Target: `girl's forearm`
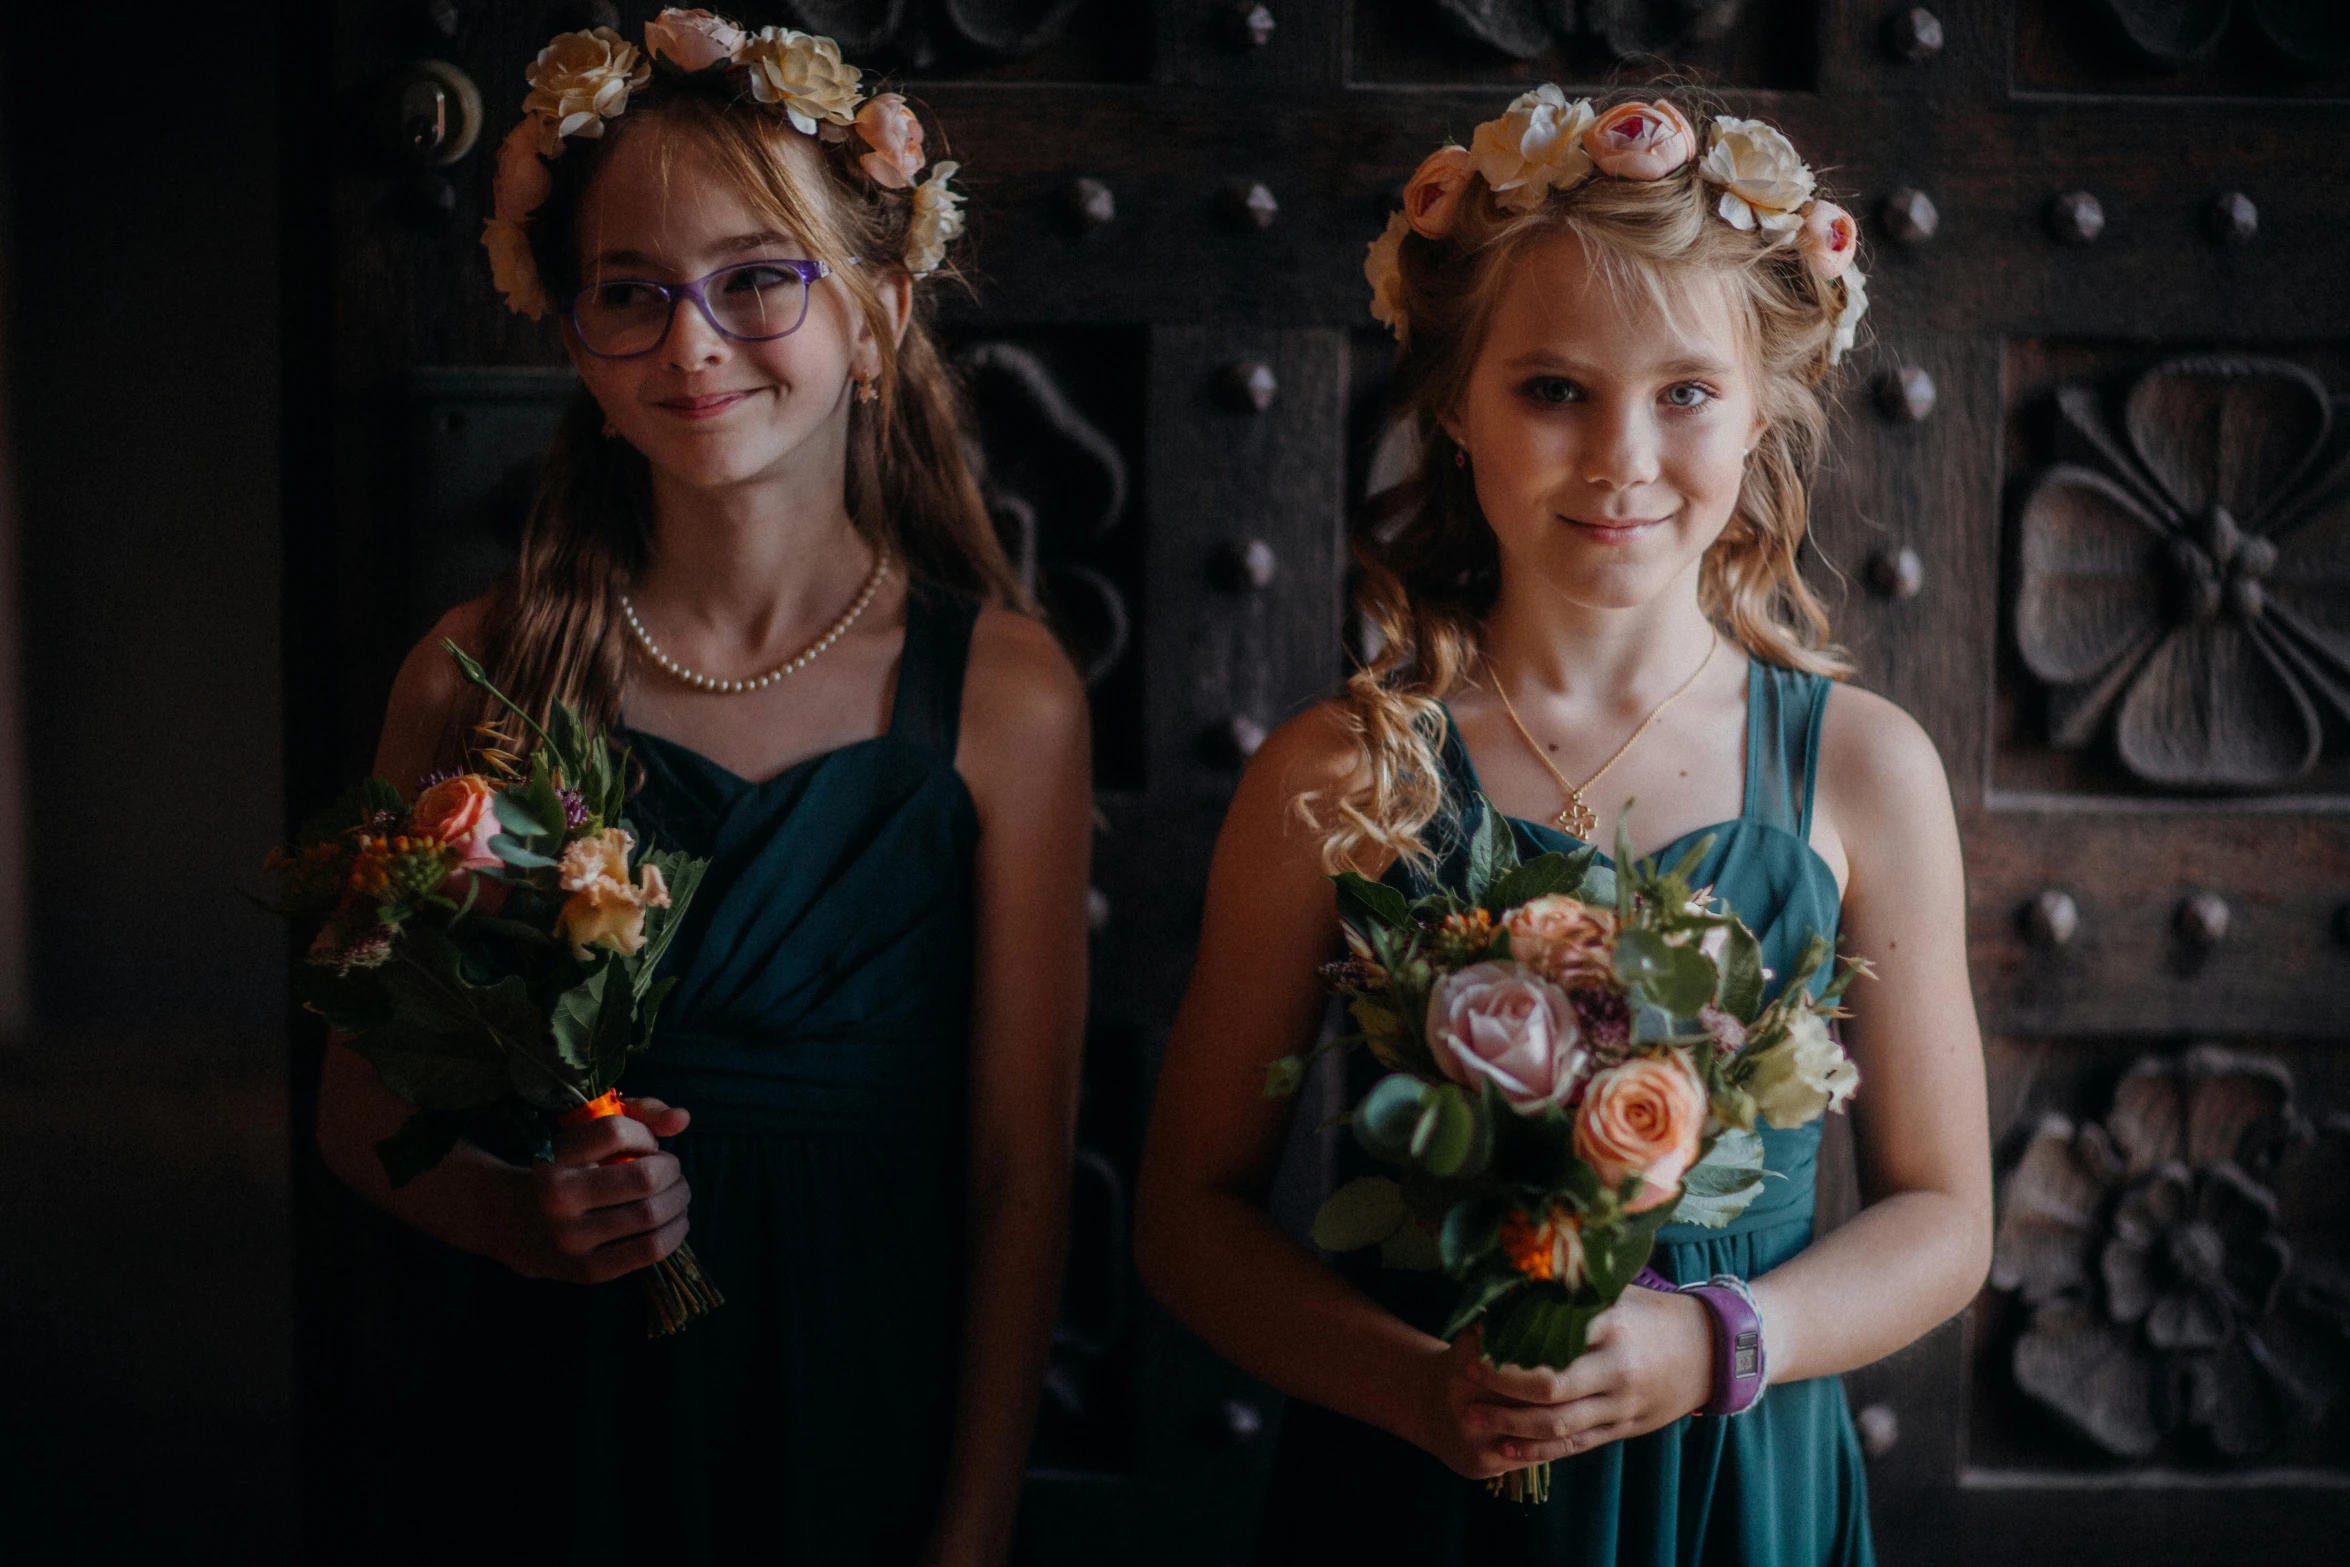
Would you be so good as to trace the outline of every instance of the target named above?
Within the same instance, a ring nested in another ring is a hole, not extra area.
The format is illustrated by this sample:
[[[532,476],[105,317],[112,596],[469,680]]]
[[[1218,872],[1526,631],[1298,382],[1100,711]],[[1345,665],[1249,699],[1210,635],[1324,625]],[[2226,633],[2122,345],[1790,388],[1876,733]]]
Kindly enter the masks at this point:
[[[1195,1188],[1155,1199],[1146,1182],[1139,1222],[1138,1261],[1146,1284],[1161,1302],[1223,1357],[1283,1392],[1415,1441],[1419,1440],[1421,1371],[1442,1357],[1447,1345],[1393,1316],[1292,1240],[1259,1206],[1232,1192]]]
[[[1069,1161],[1030,1157],[1016,1170],[974,1193],[971,1207],[965,1317],[955,1419],[939,1532],[943,1556],[950,1560],[999,1561],[1007,1552],[1059,1299],[1065,1249]]]
[[[317,1125],[320,1152],[331,1170],[363,1198],[417,1229],[459,1249],[516,1267],[535,1197],[528,1171],[505,1163],[473,1143],[461,1140],[438,1165],[394,1190],[375,1151],[377,1143],[397,1130],[412,1110],[376,1080],[370,1067],[345,1045],[329,1043],[322,1075]]]
[[[1771,1381],[1782,1382],[1836,1374],[1873,1362],[1917,1340],[1964,1308],[1979,1288],[1988,1265],[1989,1234],[1973,1206],[1946,1192],[1921,1190],[1890,1194],[1752,1285],[1764,1324]]]

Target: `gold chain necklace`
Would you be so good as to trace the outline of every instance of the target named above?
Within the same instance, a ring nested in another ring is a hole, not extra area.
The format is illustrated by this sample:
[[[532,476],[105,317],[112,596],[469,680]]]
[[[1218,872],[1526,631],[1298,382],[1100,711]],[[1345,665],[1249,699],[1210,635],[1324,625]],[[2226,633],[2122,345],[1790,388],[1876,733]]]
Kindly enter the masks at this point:
[[[1497,693],[1516,731],[1566,794],[1566,801],[1553,820],[1557,826],[1572,836],[1590,843],[1597,819],[1585,800],[1585,792],[1594,786],[1650,728],[1661,714],[1692,689],[1708,668],[1719,640],[1718,634],[1710,636],[1707,650],[1697,669],[1683,684],[1660,702],[1622,744],[1580,787],[1572,785],[1529,731],[1518,714],[1502,680],[1488,659],[1486,663]]]
[[[765,674],[748,679],[730,680],[703,675],[681,665],[662,651],[640,619],[628,595],[619,595],[625,622],[647,655],[665,672],[684,683],[704,691],[721,694],[736,694],[759,690],[793,674],[815,660],[851,628],[874,599],[887,576],[892,558],[886,544],[878,548],[875,563],[858,596],[824,633],[790,659]]]

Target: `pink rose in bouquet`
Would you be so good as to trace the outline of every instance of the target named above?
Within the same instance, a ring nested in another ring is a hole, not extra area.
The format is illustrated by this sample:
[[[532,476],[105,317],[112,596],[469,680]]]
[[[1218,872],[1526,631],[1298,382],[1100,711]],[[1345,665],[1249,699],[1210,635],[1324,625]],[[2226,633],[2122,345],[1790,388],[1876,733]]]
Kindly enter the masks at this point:
[[[1454,1082],[1473,1090],[1491,1080],[1514,1111],[1528,1114],[1566,1101],[1580,1084],[1588,1063],[1573,1005],[1559,988],[1516,962],[1477,963],[1440,979],[1430,993],[1426,1036],[1441,1071]]]

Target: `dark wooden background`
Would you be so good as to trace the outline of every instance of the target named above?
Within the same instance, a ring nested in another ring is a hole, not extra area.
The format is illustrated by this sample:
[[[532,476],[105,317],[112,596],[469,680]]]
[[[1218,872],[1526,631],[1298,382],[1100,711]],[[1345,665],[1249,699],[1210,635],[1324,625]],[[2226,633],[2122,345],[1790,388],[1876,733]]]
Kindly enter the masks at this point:
[[[1124,1206],[1158,1047],[1187,968],[1206,850],[1250,740],[1333,684],[1343,660],[1341,525],[1376,444],[1387,344],[1365,310],[1361,254],[1418,158],[1542,79],[1586,89],[1671,75],[1782,125],[1865,227],[1873,309],[1821,488],[1812,567],[1868,683],[1917,712],[1948,762],[1970,857],[1971,943],[2003,1173],[2046,1113],[2097,1120],[2127,1067],[2211,1041],[2284,1062],[2305,1125],[2344,1124],[2350,976],[2350,747],[2335,713],[2306,772],[2232,793],[2140,777],[2104,728],[2059,747],[2017,621],[2025,505],[2061,446],[2055,392],[2078,385],[2113,418],[2138,378],[2186,354],[2269,357],[2315,374],[2338,427],[2350,389],[2350,56],[2331,0],[1947,0],[1929,17],[1871,0],[1153,0],[761,0],[743,18],[826,30],[925,103],[971,189],[975,294],[946,312],[980,395],[993,501],[1094,676],[1103,824],[1076,1251],[1021,1544],[1027,1561],[1240,1561],[1280,1402],[1216,1361],[1141,1298],[1125,1256]],[[185,1559],[281,1560],[297,1506],[315,1559],[330,1560],[354,1425],[387,1390],[355,1329],[372,1275],[365,1227],[307,1148],[316,1041],[296,1027],[282,1090],[275,937],[214,890],[244,876],[271,834],[365,763],[392,668],[434,612],[496,568],[563,376],[554,335],[498,306],[474,240],[528,57],[594,5],[336,0],[247,45],[208,112],[173,123],[106,116],[37,48],[7,45],[9,420],[18,492],[32,972],[27,1023],[0,1048],[0,1088],[22,1120],[0,1293],[10,1363],[36,1368],[0,1407],[5,1482],[79,1521],[51,1544],[176,1540]],[[2274,1550],[2320,1551],[2350,1502],[2350,1434],[2342,1406],[2247,1457],[2222,1458],[2192,1418],[2139,1456],[2110,1454],[2014,1381],[2025,1303],[1993,1287],[1966,1318],[1849,1383],[1868,1438],[1886,1561],[2227,1562]],[[388,82],[423,58],[464,70],[488,105],[481,148],[444,168],[410,167],[380,145],[375,109]],[[209,308],[171,334],[93,301],[123,256],[160,248]],[[2344,1260],[2350,1196],[2320,1181],[2286,1205],[2297,1258]],[[2321,580],[2346,557],[2339,504],[2296,536]],[[1309,1211],[1320,1163],[1301,1134],[1278,1203]],[[168,939],[153,933],[154,867],[191,917]],[[2274,714],[2221,681],[2209,712],[2254,727]],[[155,735],[196,782],[155,804]],[[1831,1220],[1854,1200],[1847,1166],[1831,1165]],[[2292,678],[2328,712],[2322,659]],[[1263,407],[1234,390],[1258,364],[1272,377]],[[2094,239],[2058,197],[2095,197]]]

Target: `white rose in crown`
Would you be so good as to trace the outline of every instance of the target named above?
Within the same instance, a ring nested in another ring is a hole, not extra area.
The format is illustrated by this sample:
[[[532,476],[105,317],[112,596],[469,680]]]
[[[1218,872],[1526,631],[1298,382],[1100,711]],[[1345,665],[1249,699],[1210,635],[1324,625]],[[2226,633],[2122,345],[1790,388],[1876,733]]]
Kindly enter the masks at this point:
[[[719,64],[730,64],[748,38],[741,28],[705,9],[668,8],[644,26],[646,52],[690,75]]]
[[[1489,1079],[1515,1111],[1531,1114],[1566,1102],[1582,1084],[1591,1064],[1572,1003],[1561,989],[1516,962],[1488,960],[1441,978],[1431,990],[1426,1026],[1428,1044],[1446,1078],[1474,1091]]]
[[[562,34],[550,41],[524,73],[531,88],[523,103],[524,111],[540,121],[539,151],[550,158],[559,155],[564,137],[601,138],[605,121],[623,114],[630,94],[648,83],[652,69],[636,49],[609,27],[587,31]]]
[[[820,123],[845,128],[852,123],[859,100],[860,70],[845,63],[834,40],[771,25],[752,35],[739,50],[738,61],[747,68],[754,97],[761,103],[781,106],[796,129],[805,134],[817,134]]]
[[[960,167],[954,160],[934,164],[930,177],[914,187],[913,208],[903,260],[910,274],[918,278],[934,272],[943,262],[948,244],[963,232],[966,218],[960,207],[966,197],[950,188],[948,180]]]
[[[1711,142],[1700,164],[1700,173],[1709,182],[1722,188],[1717,210],[1722,218],[1741,231],[1761,230],[1773,234],[1793,234],[1803,223],[1798,210],[1811,198],[1815,179],[1784,134],[1758,120],[1719,116],[1713,120]]]
[[[1400,247],[1403,237],[1412,230],[1406,214],[1400,211],[1391,216],[1386,230],[1367,247],[1364,275],[1372,290],[1371,312],[1376,320],[1389,328],[1400,341],[1407,335],[1407,319],[1403,303],[1400,264]]]
[[[1596,118],[1588,99],[1567,100],[1557,85],[1545,84],[1516,98],[1502,117],[1478,126],[1469,151],[1472,164],[1503,208],[1521,213],[1538,207],[1550,190],[1570,187],[1588,176],[1595,168],[1583,140]]]
[[[1798,1010],[1790,1021],[1787,1036],[1749,1058],[1753,1062],[1745,1085],[1763,1119],[1776,1129],[1789,1130],[1805,1125],[1830,1110],[1839,1110],[1856,1089],[1860,1078],[1856,1066],[1839,1046],[1823,1017],[1807,1010]]]

